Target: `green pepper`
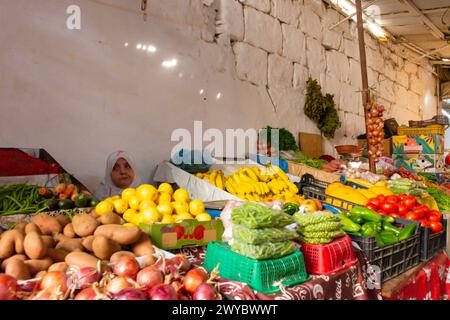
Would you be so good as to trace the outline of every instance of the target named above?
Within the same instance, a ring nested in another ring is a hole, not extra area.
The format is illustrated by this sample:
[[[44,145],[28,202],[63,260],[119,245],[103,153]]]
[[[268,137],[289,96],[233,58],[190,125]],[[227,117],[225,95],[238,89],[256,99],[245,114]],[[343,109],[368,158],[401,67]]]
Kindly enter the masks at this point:
[[[411,223],[405,227],[399,232],[398,237],[399,241],[405,240],[406,239],[413,235],[416,229],[416,223]]]
[[[364,237],[373,237],[378,233],[376,229],[376,225],[369,223],[365,223],[361,228],[361,232]]]
[[[365,208],[356,206],[352,208],[351,213],[353,215],[359,216],[366,221],[370,221],[377,222],[382,220],[382,216],[376,212],[367,208]]]
[[[385,245],[385,244],[381,238],[380,234],[376,234],[375,237],[377,246],[380,247],[386,246]]]
[[[295,213],[299,210],[299,205],[295,204],[297,203],[288,202],[284,204],[282,208],[284,212],[290,215],[293,215]]]
[[[386,221],[384,221],[383,224],[383,230],[389,231],[393,232],[396,236],[399,236],[400,232],[401,231],[390,223]]]
[[[355,223],[350,219],[345,216],[346,215],[340,214],[341,218],[341,224],[343,225],[342,230],[346,231],[347,232],[358,232],[361,228],[361,226],[360,225]]]
[[[395,221],[395,219],[393,217],[389,216],[385,216],[384,218],[383,216],[383,221],[386,221],[390,223],[394,223]]]
[[[364,219],[360,216],[356,215],[350,215],[349,217],[353,222],[358,224],[362,224],[364,223]]]
[[[384,230],[380,232],[379,235],[382,241],[385,245],[390,245],[398,242],[399,240],[395,234],[392,231],[388,231]]]

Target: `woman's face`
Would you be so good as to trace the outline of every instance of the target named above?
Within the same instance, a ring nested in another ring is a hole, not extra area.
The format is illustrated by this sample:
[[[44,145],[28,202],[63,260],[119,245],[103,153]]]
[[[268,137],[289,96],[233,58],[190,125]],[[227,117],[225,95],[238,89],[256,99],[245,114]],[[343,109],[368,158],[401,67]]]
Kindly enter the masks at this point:
[[[133,170],[126,160],[122,158],[119,158],[114,166],[112,171],[111,173],[111,177],[114,184],[118,187],[124,189],[130,186],[134,179],[134,172]]]

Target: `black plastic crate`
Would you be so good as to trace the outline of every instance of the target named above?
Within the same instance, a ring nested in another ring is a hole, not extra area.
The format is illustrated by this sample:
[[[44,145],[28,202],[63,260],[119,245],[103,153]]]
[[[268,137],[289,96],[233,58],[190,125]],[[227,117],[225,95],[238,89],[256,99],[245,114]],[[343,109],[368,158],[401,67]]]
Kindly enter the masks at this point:
[[[375,237],[365,237],[353,235],[350,235],[352,239],[361,249],[372,266],[378,266],[380,269],[381,277],[380,281],[383,282],[393,278],[405,272],[420,263],[420,237],[421,231],[420,224],[415,221],[398,218],[395,218],[397,224],[405,226],[413,223],[417,225],[415,233],[409,238],[392,245],[381,247],[377,246]]]
[[[422,227],[421,234],[421,261],[426,261],[428,260],[440,252],[441,250],[446,248],[447,234],[447,223],[448,223],[447,219],[443,219],[442,222],[443,226],[443,230],[437,233],[432,233],[431,229],[429,228]]]

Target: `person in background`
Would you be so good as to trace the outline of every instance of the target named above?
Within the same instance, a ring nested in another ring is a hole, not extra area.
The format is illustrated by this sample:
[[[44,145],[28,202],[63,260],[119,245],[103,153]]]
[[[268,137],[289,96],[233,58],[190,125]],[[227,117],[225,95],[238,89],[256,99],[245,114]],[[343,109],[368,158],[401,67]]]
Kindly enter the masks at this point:
[[[131,156],[125,151],[120,150],[112,153],[108,156],[106,164],[105,176],[98,189],[96,190],[95,195],[97,199],[102,200],[115,195],[120,195],[122,191],[127,188],[136,188],[141,184],[141,180],[135,170],[134,162]]]

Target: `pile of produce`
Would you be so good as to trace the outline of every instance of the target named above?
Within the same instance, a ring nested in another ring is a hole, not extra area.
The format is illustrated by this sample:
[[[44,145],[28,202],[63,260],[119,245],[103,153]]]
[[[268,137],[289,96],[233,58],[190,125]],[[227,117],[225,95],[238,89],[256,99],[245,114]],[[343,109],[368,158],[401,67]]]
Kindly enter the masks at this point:
[[[421,186],[420,184],[415,181],[407,179],[397,179],[393,180],[390,180],[388,186],[389,184],[389,189],[395,194],[404,194],[416,196],[421,196],[425,191]]]
[[[74,300],[218,300],[222,298],[219,292],[217,280],[218,274],[215,269],[210,275],[202,268],[193,268],[190,263],[184,255],[177,255],[169,260],[162,256],[151,264],[143,264],[131,255],[122,255],[109,265],[85,266],[81,267],[73,266],[65,270],[54,270],[43,273],[40,277],[25,283],[19,283],[15,278],[5,274],[0,274],[0,300],[63,300],[67,299]]]
[[[323,95],[321,91],[321,87],[316,80],[309,78],[307,82],[307,94],[304,108],[304,112],[306,116],[316,123],[317,127],[326,138],[333,138],[336,131],[341,125],[335,104],[333,100],[333,95],[329,94]]]
[[[295,202],[301,199],[297,194],[298,190],[297,186],[289,180],[288,176],[277,166],[270,164],[260,169],[256,166],[250,168],[244,167],[239,169],[229,176],[225,176],[219,171],[213,171],[206,173],[196,173],[197,177],[208,181],[213,185],[234,195],[244,200],[269,202],[275,200],[293,201]]]
[[[325,194],[332,197],[343,200],[363,206],[367,204],[369,198],[375,197],[377,194],[390,195],[394,194],[390,190],[385,187],[381,186],[373,186],[368,189],[356,189],[338,182],[336,182],[328,185],[325,190]],[[330,204],[339,205],[334,202],[331,198],[327,198],[326,202]]]
[[[367,208],[357,207],[353,207],[350,212],[342,213],[340,214],[341,218],[342,227],[345,232],[352,235],[367,237],[375,237],[377,246],[382,247],[382,246],[391,245],[409,238],[413,235],[416,229],[416,224],[413,223],[406,226],[401,229],[393,225],[395,221],[394,217],[386,216],[384,217],[378,213]]]
[[[297,237],[296,233],[284,228],[294,222],[293,218],[289,215],[281,211],[274,210],[270,208],[254,203],[245,202],[240,206],[233,209],[231,213],[233,240],[231,246],[231,250],[250,258],[259,260],[280,258],[286,255],[293,253],[296,249],[295,243],[288,241]]]
[[[368,105],[369,111],[366,116],[368,143],[368,154],[370,158],[376,160],[382,157],[383,151],[383,143],[382,143],[384,135],[384,123],[383,116],[384,106],[371,103]]]
[[[426,188],[426,190],[430,196],[432,196],[435,200],[441,212],[450,212],[450,195],[441,190],[436,187],[431,187],[431,186]]]
[[[341,217],[331,213],[319,212],[308,214],[303,214],[297,213],[293,216],[297,224],[300,237],[300,241],[306,244],[326,244],[332,242],[336,238],[344,236],[345,232],[342,230]]]
[[[0,186],[0,215],[10,215],[26,213],[38,213],[44,211],[51,211],[61,209],[83,208],[96,206],[97,202],[88,191],[83,191],[79,192],[78,188],[73,184],[68,184],[60,183],[53,190],[43,187],[35,185],[20,184]]]
[[[91,213],[78,214],[74,216],[72,220],[66,215],[51,216],[41,213],[33,217],[30,223],[18,223],[15,228],[2,233],[0,241],[0,258],[3,262],[1,266],[3,272],[20,280],[24,280],[41,276],[43,271],[65,271],[70,267],[97,267],[97,264],[106,261],[113,261],[122,255],[145,257],[149,264],[154,262],[153,255],[154,251],[150,238],[136,226],[129,227],[121,225],[121,217],[111,212],[98,216],[93,209]]]
[[[201,200],[195,199],[191,200],[188,193],[185,189],[180,188],[174,191],[171,185],[167,183],[163,183],[159,185],[158,189],[151,185],[147,184],[140,185],[138,188],[128,188],[122,191],[121,196],[113,196],[102,201],[95,207],[97,214],[102,215],[109,212],[114,212],[122,216],[125,221],[133,225],[159,223],[171,224],[180,222],[184,220],[195,219],[199,221],[211,221],[211,216],[205,210],[204,204]]]
[[[438,232],[442,230],[443,226],[441,222],[442,218],[442,214],[437,210],[431,210],[425,205],[419,203],[417,198],[411,195],[402,194],[400,195],[394,195],[388,196],[378,195],[377,197],[369,199],[366,208],[377,212],[380,214],[392,217],[398,217],[410,220],[415,220],[420,222],[422,227],[427,227],[431,228],[432,232]]]

